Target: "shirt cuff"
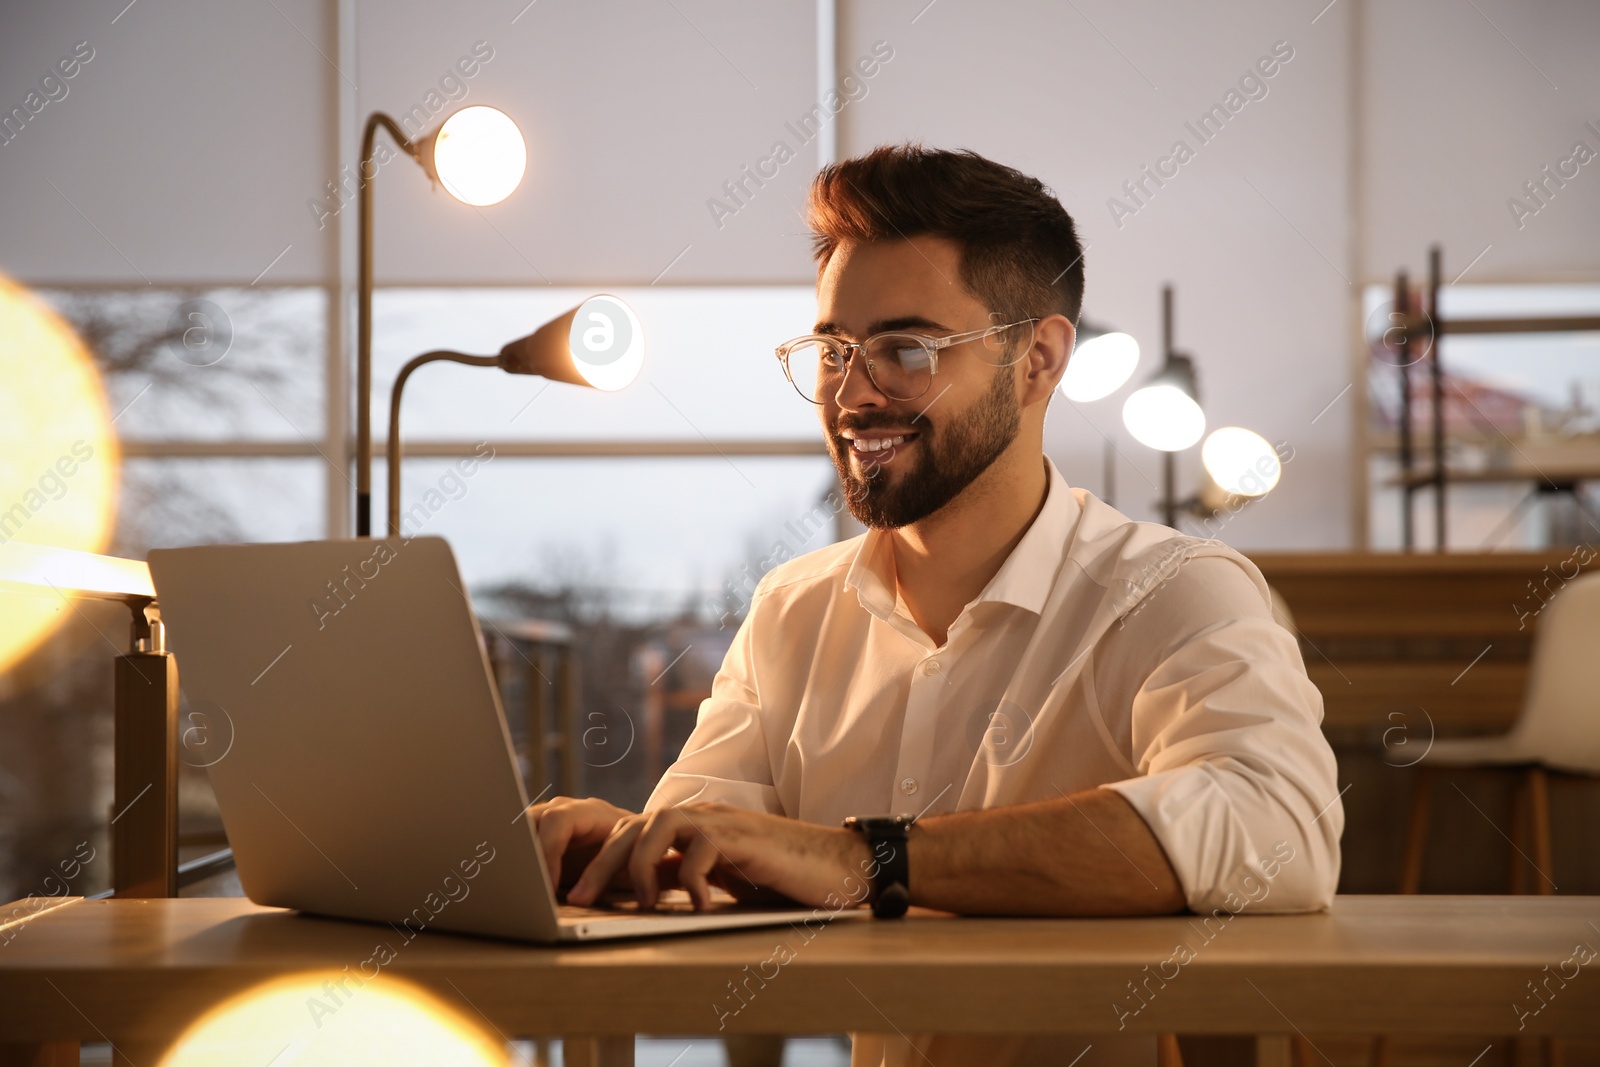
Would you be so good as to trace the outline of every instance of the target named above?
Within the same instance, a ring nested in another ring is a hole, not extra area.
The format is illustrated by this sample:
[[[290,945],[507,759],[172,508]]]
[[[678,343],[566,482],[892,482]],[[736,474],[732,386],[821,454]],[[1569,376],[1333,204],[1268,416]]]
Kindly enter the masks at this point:
[[[773,814],[783,814],[777,791],[773,786],[759,783],[720,778],[700,774],[669,772],[660,781],[645,804],[644,811],[649,812],[688,803],[722,802],[737,808]]]
[[[1211,763],[1195,763],[1102,786],[1120,793],[1141,816],[1162,847],[1181,884],[1188,907],[1198,913],[1223,909],[1234,914],[1247,907],[1254,912],[1307,911],[1298,889],[1282,892],[1274,900],[1274,886],[1288,866],[1314,862],[1303,841],[1286,839],[1269,843],[1267,852],[1260,851],[1237,815],[1223,779],[1237,776]]]

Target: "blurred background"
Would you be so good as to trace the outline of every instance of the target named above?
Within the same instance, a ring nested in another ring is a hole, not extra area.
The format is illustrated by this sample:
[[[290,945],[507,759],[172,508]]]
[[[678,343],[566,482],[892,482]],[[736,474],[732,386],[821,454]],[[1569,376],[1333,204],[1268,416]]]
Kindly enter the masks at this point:
[[[408,394],[405,499],[440,499],[419,531],[449,538],[506,663],[536,665],[518,626],[546,623],[575,658],[576,786],[636,806],[686,735],[756,580],[772,564],[857,531],[827,503],[836,483],[811,410],[782,379],[772,346],[811,328],[814,273],[802,208],[817,167],[891,141],[971,149],[1045,180],[1076,219],[1086,247],[1085,319],[1137,337],[1144,353],[1129,385],[1097,403],[1052,402],[1045,449],[1068,478],[1138,519],[1159,518],[1162,455],[1131,439],[1116,413],[1160,361],[1161,287],[1174,286],[1176,344],[1194,356],[1209,425],[1247,425],[1292,455],[1274,492],[1216,524],[1182,523],[1247,551],[1387,549],[1402,543],[1397,432],[1406,404],[1426,427],[1428,397],[1402,388],[1383,344],[1398,270],[1423,279],[1431,245],[1442,249],[1441,311],[1452,317],[1600,314],[1600,8],[1580,0],[1230,0],[1208,4],[943,0],[500,0],[477,2],[69,0],[4,6],[0,24],[0,272],[15,285],[0,342],[25,357],[21,306],[65,324],[95,371],[85,388],[110,443],[0,537],[51,544],[48,519],[84,494],[105,522],[77,546],[141,559],[151,546],[350,535],[358,167],[362,122],[378,109],[420,134],[463,105],[491,104],[515,118],[528,145],[527,175],[503,203],[473,209],[435,188],[396,152],[380,153],[375,181],[374,427],[387,426],[387,391],[403,361],[434,347],[489,353],[601,289],[626,298],[647,328],[649,351],[641,380],[617,395],[441,365],[419,373]],[[0,900],[23,895],[84,840],[107,853],[111,648],[125,645],[122,609],[59,601],[56,634],[0,668]],[[1511,457],[1594,457],[1600,423],[1600,335],[1447,336],[1439,346],[1447,459],[1462,470],[1495,471]],[[1510,475],[1451,486],[1447,508],[1451,550],[1539,549],[1595,542],[1595,498],[1582,478],[1557,493]],[[200,770],[185,770],[183,836],[197,850],[222,840]],[[0,457],[1,510],[25,500],[45,463],[19,444]],[[41,390],[19,357],[0,388],[14,420]],[[73,892],[105,889],[109,864],[86,863]],[[1176,455],[1180,486],[1202,479],[1198,448]],[[461,478],[454,463],[488,446],[494,458]],[[380,439],[373,514],[385,513]]]

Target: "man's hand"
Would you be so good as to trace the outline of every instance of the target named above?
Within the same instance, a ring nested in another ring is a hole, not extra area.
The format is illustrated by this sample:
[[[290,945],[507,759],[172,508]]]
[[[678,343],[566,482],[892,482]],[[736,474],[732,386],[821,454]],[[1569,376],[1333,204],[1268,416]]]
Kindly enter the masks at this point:
[[[599,850],[621,820],[637,816],[633,813],[596,798],[581,799],[558,797],[531,807],[528,813],[538,836],[552,883],[558,896],[561,892],[564,861],[569,886]]]
[[[742,899],[774,895],[805,905],[835,909],[867,900],[874,864],[867,843],[851,830],[823,827],[780,816],[746,810],[719,803],[696,803],[623,818],[613,827],[610,836],[568,895],[569,903],[589,905],[626,874],[643,909],[654,908],[661,888],[676,883],[688,891],[697,910],[709,909],[713,884]]]

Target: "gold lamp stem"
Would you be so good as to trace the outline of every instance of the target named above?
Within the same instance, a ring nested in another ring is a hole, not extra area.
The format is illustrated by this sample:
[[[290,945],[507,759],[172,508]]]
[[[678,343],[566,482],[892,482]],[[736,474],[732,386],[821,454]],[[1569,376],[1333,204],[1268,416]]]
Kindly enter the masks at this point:
[[[400,537],[400,475],[402,452],[400,429],[401,404],[404,387],[411,374],[418,368],[430,362],[447,361],[476,366],[500,366],[501,356],[473,356],[445,350],[437,350],[418,356],[406,363],[397,376],[391,394],[387,451],[387,533],[389,537]]]
[[[373,283],[373,182],[376,170],[371,165],[378,128],[386,129],[403,151],[425,166],[419,149],[392,118],[380,112],[369,115],[364,131],[358,174],[359,233],[358,252],[358,299],[356,469],[356,532],[359,537],[371,537],[371,474],[372,452],[371,414],[371,351]]]

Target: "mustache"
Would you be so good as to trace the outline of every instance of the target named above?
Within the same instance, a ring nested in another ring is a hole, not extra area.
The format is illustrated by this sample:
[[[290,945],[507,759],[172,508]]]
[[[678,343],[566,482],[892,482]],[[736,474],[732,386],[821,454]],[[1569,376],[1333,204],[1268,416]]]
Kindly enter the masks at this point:
[[[846,430],[857,431],[867,431],[884,429],[904,431],[921,434],[931,430],[928,420],[919,413],[908,420],[891,416],[877,417],[842,417],[833,423],[829,430],[836,435]]]

